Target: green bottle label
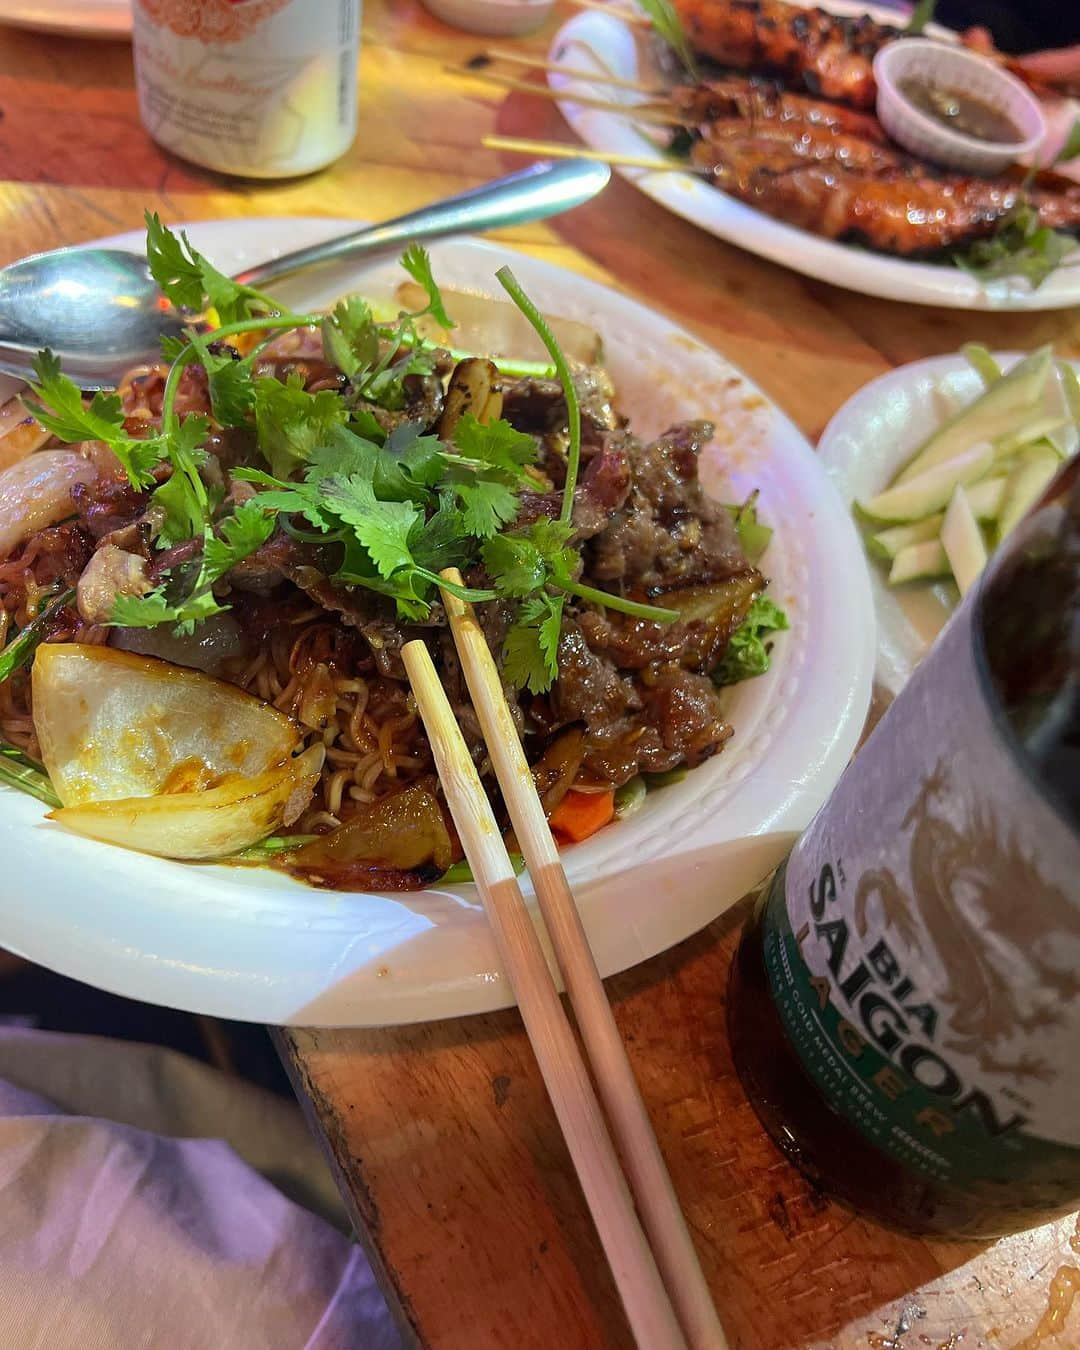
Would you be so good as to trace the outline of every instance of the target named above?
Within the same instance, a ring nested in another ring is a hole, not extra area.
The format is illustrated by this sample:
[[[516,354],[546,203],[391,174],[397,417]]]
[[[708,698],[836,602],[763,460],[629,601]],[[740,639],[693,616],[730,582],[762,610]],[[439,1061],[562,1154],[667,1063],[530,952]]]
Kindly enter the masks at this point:
[[[938,1180],[998,1182],[1056,1170],[1076,1172],[1080,1143],[1080,1078],[1073,1065],[1080,1038],[1080,839],[1035,787],[996,726],[977,670],[969,604],[962,607],[797,846],[766,910],[764,944],[767,974],[781,1018],[805,1069],[839,1113],[907,1168]]]

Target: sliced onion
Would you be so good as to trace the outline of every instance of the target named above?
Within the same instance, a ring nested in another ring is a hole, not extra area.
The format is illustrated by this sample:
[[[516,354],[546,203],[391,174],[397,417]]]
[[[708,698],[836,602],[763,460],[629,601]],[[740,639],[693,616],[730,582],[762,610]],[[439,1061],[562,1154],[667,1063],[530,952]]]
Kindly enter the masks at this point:
[[[214,788],[236,778],[251,778],[284,765],[300,746],[300,732],[284,714],[233,686],[207,675],[152,658],[110,648],[76,644],[44,644],[38,649],[33,670],[33,714],[44,763],[63,806]]]
[[[20,544],[30,536],[72,514],[71,488],[77,483],[91,483],[98,477],[96,467],[72,450],[45,450],[28,456],[0,472],[0,558],[6,557]]]
[[[50,813],[50,817],[75,832],[108,843],[164,857],[189,860],[224,857],[252,845],[296,819],[310,801],[321,770],[325,752],[323,745],[313,746],[298,757],[252,777],[235,776],[216,787],[205,790],[88,803],[64,807]]]
[[[14,396],[0,407],[0,469],[4,469],[20,461],[39,449],[50,439],[51,433],[30,415],[19,396]]]

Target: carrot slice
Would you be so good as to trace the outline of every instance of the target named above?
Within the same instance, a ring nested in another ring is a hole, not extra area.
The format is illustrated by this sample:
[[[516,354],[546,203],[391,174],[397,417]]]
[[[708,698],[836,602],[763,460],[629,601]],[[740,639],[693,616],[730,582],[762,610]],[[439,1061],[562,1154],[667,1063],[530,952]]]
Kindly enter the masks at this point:
[[[549,817],[551,827],[570,841],[579,842],[591,836],[610,822],[614,816],[614,790],[598,793],[585,793],[571,789],[565,796]]]

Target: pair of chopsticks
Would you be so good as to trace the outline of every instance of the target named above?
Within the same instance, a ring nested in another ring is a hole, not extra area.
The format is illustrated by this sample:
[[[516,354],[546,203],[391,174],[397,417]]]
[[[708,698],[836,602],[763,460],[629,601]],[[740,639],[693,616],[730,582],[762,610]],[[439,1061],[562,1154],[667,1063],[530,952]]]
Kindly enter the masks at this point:
[[[600,1093],[627,1169],[641,1216],[639,1220],[580,1049],[554,983],[489,802],[426,646],[419,640],[404,645],[402,657],[432,749],[444,792],[512,985],[523,1020],[637,1343],[644,1350],[726,1350],[727,1344],[594,961],[506,701],[495,662],[471,607],[444,587],[442,597],[473,704],[518,842],[524,855]],[[442,578],[460,586],[461,574],[448,568]]]

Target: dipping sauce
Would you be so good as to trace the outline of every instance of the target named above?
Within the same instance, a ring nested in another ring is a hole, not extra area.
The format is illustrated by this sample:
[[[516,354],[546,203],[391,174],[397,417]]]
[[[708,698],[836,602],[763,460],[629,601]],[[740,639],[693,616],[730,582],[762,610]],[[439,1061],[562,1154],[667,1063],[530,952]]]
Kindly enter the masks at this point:
[[[1025,140],[1022,131],[999,109],[965,91],[925,83],[916,78],[901,81],[898,88],[915,107],[949,129],[994,144],[1016,143]]]

